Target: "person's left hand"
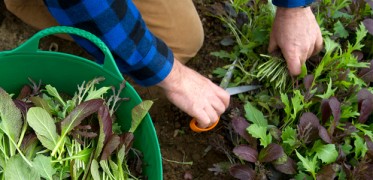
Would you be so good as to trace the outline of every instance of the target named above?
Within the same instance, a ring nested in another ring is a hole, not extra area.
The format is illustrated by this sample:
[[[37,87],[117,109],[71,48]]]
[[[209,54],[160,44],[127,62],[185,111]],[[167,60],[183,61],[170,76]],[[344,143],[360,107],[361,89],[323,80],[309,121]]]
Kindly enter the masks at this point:
[[[287,63],[288,69],[291,75],[299,75],[301,71],[301,67],[309,57],[318,53],[322,49],[323,41],[321,33],[320,28],[310,7],[304,8],[303,7],[297,8],[286,8],[278,7],[276,12],[276,16],[273,24],[268,51],[271,53],[279,49],[280,49]]]

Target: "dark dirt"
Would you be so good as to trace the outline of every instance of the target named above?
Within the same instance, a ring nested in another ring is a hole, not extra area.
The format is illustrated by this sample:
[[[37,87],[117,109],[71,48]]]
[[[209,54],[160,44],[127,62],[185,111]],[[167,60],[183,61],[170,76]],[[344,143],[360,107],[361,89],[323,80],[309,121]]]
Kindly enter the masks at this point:
[[[207,179],[211,180],[216,179],[233,179],[228,175],[215,175],[207,169],[218,163],[224,161],[228,161],[224,153],[211,148],[211,141],[219,142],[219,138],[223,138],[225,128],[222,121],[213,131],[202,133],[196,133],[190,130],[188,124],[191,118],[171,104],[167,100],[160,92],[158,88],[145,88],[134,85],[133,85],[143,99],[151,99],[155,102],[150,112],[158,137],[163,159],[164,179],[191,179]],[[220,22],[216,19],[208,15],[208,8],[215,1],[205,0],[193,0],[199,12],[204,25],[205,35],[205,44],[195,58],[188,62],[187,66],[216,81],[220,80],[213,77],[212,72],[215,68],[223,66],[227,63],[210,55],[210,52],[217,51],[224,48],[220,46],[219,42],[225,34]],[[3,2],[0,2],[0,51],[13,49],[21,44],[38,31],[25,24],[10,13],[5,8]],[[47,37],[42,40],[41,44],[41,48],[47,50],[51,48],[60,51],[84,57],[89,58],[88,54],[73,42],[68,41],[55,37]]]

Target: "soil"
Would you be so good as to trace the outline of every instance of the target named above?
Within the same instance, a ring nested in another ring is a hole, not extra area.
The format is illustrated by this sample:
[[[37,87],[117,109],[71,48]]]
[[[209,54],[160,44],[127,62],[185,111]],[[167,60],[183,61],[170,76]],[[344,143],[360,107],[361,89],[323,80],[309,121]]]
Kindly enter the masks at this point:
[[[234,179],[226,174],[222,174],[216,175],[208,169],[213,167],[215,163],[223,162],[228,160],[223,152],[216,150],[215,146],[210,142],[224,142],[225,127],[223,119],[216,128],[211,131],[202,133],[196,133],[190,130],[188,124],[191,118],[166,100],[157,87],[145,88],[133,85],[143,99],[151,99],[155,102],[150,112],[158,137],[160,145],[163,161],[164,179],[225,179]],[[221,24],[216,18],[209,16],[208,8],[216,1],[210,0],[194,0],[195,4],[203,22],[205,33],[205,42],[203,47],[194,59],[187,63],[188,66],[214,81],[220,81],[211,74],[215,68],[223,66],[228,63],[210,55],[211,52],[220,50],[224,48],[220,46],[220,41],[224,35],[226,35]],[[13,49],[21,44],[37,32],[37,30],[25,24],[6,10],[3,0],[0,3],[0,51],[9,50]],[[61,39],[53,36],[42,39],[40,48],[47,50],[54,50],[69,53],[88,58],[91,58],[88,54],[73,42]]]

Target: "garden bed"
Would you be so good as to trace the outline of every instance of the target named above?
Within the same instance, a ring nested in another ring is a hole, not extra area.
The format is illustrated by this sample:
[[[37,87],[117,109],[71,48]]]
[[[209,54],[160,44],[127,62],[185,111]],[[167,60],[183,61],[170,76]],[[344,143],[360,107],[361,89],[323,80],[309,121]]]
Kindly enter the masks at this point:
[[[332,176],[363,179],[371,173],[372,139],[370,114],[372,109],[370,81],[371,71],[370,59],[372,59],[372,37],[367,30],[371,30],[369,26],[370,20],[367,20],[365,25],[360,23],[370,17],[371,10],[364,0],[352,1],[356,4],[349,5],[350,0],[326,0],[320,10],[318,16],[326,40],[325,49],[318,55],[306,63],[308,71],[303,78],[293,79],[284,77],[282,84],[277,84],[282,79],[271,80],[246,76],[248,72],[260,74],[247,59],[253,59],[259,64],[269,60],[278,64],[277,57],[268,56],[266,49],[267,37],[271,18],[262,14],[268,7],[261,7],[249,4],[254,11],[248,11],[248,7],[238,1],[232,4],[228,2],[204,0],[194,0],[203,22],[205,33],[205,44],[197,56],[190,61],[187,65],[218,83],[225,71],[224,67],[238,57],[242,66],[247,72],[236,70],[231,86],[256,83],[262,84],[267,91],[249,93],[233,97],[229,110],[223,115],[218,127],[209,132],[199,133],[192,132],[188,125],[190,118],[167,101],[157,88],[145,88],[134,86],[142,98],[154,100],[154,105],[150,111],[159,139],[163,159],[164,179],[233,179],[228,170],[234,164],[241,165],[231,169],[231,173],[238,176],[235,170],[243,170],[241,175],[263,177],[276,175],[287,178],[294,177],[320,178]],[[0,20],[0,50],[7,50],[15,48],[34,34],[36,30],[24,24],[4,9],[4,4],[0,4],[1,9]],[[48,37],[43,40],[41,47],[70,53],[89,58],[89,55],[73,43],[54,37]],[[261,23],[256,25],[257,32],[248,33],[251,29],[240,25],[252,16],[247,12],[254,13]],[[231,122],[247,126],[254,124],[264,130],[262,135],[255,135],[254,130],[238,129]],[[235,29],[247,33],[247,37],[238,36],[242,44],[239,48],[236,37],[231,34]],[[245,38],[258,44],[255,48],[247,49],[247,42]],[[230,18],[235,20],[236,29],[229,28],[227,23]],[[319,63],[324,58],[333,63],[321,67]],[[295,162],[279,161],[285,154]],[[282,171],[278,165],[288,165],[288,171]],[[249,114],[257,114],[261,119],[252,119]],[[262,68],[261,74],[270,75]],[[255,40],[248,35],[256,33]],[[248,154],[254,158],[245,157],[242,152]],[[318,12],[317,6],[313,6],[314,12]],[[245,135],[239,137],[237,131]],[[210,14],[212,8],[216,14]],[[350,50],[346,45],[350,42]],[[282,86],[290,83],[290,87]],[[310,122],[317,125],[309,126]],[[331,9],[326,13],[326,7]],[[210,54],[222,50],[223,52]],[[335,50],[341,47],[341,51]],[[366,112],[362,112],[365,106]]]

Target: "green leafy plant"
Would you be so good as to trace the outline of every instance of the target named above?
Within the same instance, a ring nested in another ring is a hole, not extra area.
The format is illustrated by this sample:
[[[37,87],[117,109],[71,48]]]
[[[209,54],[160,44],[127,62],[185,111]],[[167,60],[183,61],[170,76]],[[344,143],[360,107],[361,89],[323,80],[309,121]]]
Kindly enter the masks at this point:
[[[233,142],[233,153],[238,160],[230,158],[231,166],[229,173],[239,179],[263,179],[267,178],[298,179],[371,179],[373,170],[373,135],[372,131],[373,91],[371,84],[373,80],[373,66],[371,46],[373,38],[370,34],[373,26],[370,21],[373,14],[371,1],[332,0],[318,1],[311,6],[322,31],[324,39],[324,48],[320,54],[308,61],[302,68],[302,74],[296,78],[292,78],[288,75],[285,62],[280,56],[266,55],[268,37],[260,40],[253,36],[255,29],[267,33],[272,21],[262,9],[272,9],[270,2],[257,0],[244,3],[233,1],[221,5],[236,12],[219,15],[224,24],[231,23],[228,27],[229,32],[234,27],[233,37],[240,38],[229,52],[219,51],[218,55],[223,58],[232,59],[239,57],[242,61],[239,68],[236,68],[234,83],[239,84],[249,84],[258,83],[262,85],[262,89],[258,92],[237,96],[241,103],[230,116],[231,122],[229,126],[241,139]],[[245,24],[239,26],[236,14],[244,13],[248,19]]]
[[[50,84],[44,86],[36,85],[31,79],[32,85],[25,85],[15,99],[4,90],[0,88],[0,169],[0,179],[107,179],[136,179],[141,177],[141,172],[136,172],[127,162],[131,148],[134,155],[134,162],[141,163],[141,153],[132,148],[133,134],[152,105],[152,101],[144,101],[132,109],[132,124],[128,132],[117,134],[113,128],[115,124],[114,113],[122,101],[129,99],[118,96],[126,85],[124,81],[116,92],[112,87],[95,88],[104,78],[95,78],[87,83],[83,82],[73,97],[62,94]],[[105,95],[111,88],[112,92],[108,99]]]

